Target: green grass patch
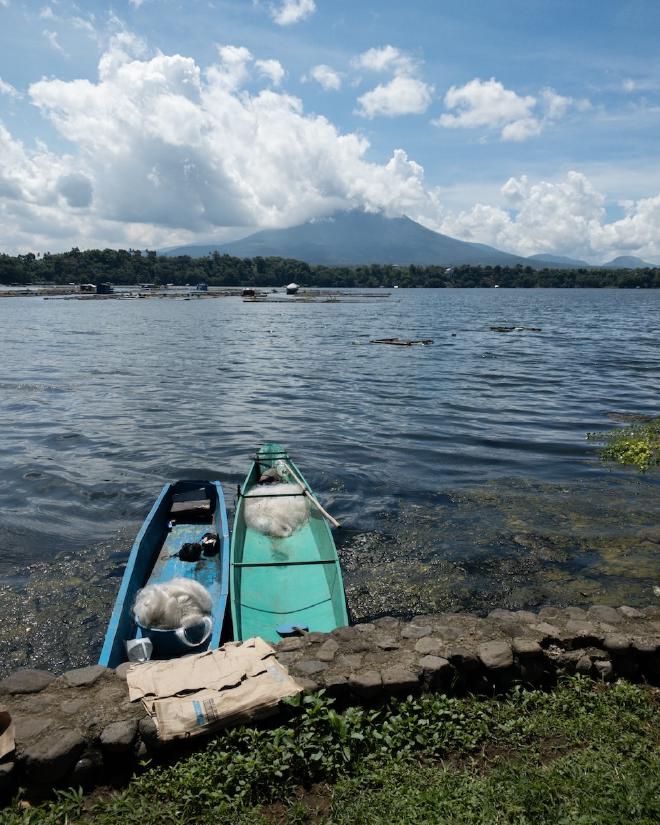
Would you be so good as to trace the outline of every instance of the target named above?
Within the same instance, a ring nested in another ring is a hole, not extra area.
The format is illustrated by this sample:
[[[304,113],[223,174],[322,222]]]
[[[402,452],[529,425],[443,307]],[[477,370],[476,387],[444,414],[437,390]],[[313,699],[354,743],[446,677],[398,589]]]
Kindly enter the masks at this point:
[[[633,465],[643,472],[660,463],[660,417],[645,422],[637,423],[626,427],[603,433],[587,433],[587,439],[603,443],[600,454],[602,460],[628,465]]]
[[[503,699],[459,698],[431,695],[397,700],[377,709],[352,707],[340,713],[322,693],[299,699],[289,723],[272,728],[237,727],[214,740],[202,751],[171,766],[149,768],[121,791],[94,794],[87,798],[73,790],[46,804],[21,810],[18,799],[0,815],[2,825],[87,822],[153,825],[289,823],[512,823],[648,823],[660,821],[658,690],[622,683],[606,686],[578,678],[568,680],[552,692],[516,690]]]

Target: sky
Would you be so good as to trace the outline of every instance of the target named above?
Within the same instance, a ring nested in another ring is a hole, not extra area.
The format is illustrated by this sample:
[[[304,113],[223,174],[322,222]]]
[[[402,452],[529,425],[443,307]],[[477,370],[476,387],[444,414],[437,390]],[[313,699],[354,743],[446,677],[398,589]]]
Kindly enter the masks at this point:
[[[624,254],[660,264],[660,4],[658,0],[227,0],[55,0],[0,0],[0,251],[12,254],[98,247],[156,249],[187,243],[223,242],[266,228],[291,226],[351,208],[405,215],[436,231],[522,255],[557,254],[599,263]]]

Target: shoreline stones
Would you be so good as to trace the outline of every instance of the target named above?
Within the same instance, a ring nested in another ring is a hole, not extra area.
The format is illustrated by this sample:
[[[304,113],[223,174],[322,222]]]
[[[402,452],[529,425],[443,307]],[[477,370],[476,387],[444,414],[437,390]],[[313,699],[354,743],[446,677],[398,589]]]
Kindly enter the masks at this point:
[[[379,703],[393,697],[423,691],[498,693],[517,683],[532,686],[552,686],[561,675],[581,674],[608,682],[620,677],[660,685],[660,606],[643,608],[594,606],[588,609],[544,607],[540,612],[495,610],[486,617],[456,613],[418,616],[407,622],[388,616],[360,625],[285,639],[275,646],[277,657],[306,690],[324,689],[342,705]],[[159,743],[153,723],[140,703],[129,703],[126,681],[127,664],[112,671],[94,664],[57,675],[42,670],[19,669],[0,681],[0,707],[10,712],[15,726],[16,750],[0,761],[0,800],[6,801],[20,784],[38,796],[58,786],[79,785],[90,787],[96,783],[128,778],[142,759],[190,752],[191,744]]]

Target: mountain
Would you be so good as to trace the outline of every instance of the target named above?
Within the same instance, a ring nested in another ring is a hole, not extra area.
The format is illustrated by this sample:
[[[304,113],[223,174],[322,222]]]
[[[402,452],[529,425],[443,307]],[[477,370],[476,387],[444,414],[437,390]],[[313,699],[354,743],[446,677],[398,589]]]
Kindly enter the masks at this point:
[[[389,218],[379,214],[352,211],[337,213],[331,217],[313,221],[286,229],[260,231],[245,238],[218,246],[205,245],[181,247],[165,250],[160,254],[202,256],[215,252],[246,258],[275,256],[331,266],[368,264],[427,265],[449,266],[462,264],[505,265],[535,265],[525,258],[506,253],[486,245],[461,241],[428,229],[406,217]]]
[[[528,261],[544,264],[552,264],[566,268],[576,268],[589,267],[592,265],[587,262],[579,259],[571,259],[571,258],[559,255],[545,254],[537,254],[535,255],[529,256]]]
[[[620,256],[600,266],[601,269],[627,269],[650,268],[655,268],[657,265],[646,262],[639,258],[634,256]]]

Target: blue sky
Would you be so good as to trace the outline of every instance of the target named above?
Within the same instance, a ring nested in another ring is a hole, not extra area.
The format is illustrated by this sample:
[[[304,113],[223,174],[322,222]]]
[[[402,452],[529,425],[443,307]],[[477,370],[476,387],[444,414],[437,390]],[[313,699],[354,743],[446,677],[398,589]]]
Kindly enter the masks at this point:
[[[129,0],[98,2],[0,0],[0,250],[9,252],[95,246],[152,247],[236,237],[266,226],[284,226],[326,216],[338,209],[363,208],[407,215],[438,231],[522,254],[549,252],[600,261],[625,253],[660,262],[660,49],[660,4],[655,0],[491,0],[381,2],[333,0]]]

